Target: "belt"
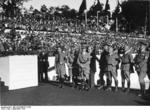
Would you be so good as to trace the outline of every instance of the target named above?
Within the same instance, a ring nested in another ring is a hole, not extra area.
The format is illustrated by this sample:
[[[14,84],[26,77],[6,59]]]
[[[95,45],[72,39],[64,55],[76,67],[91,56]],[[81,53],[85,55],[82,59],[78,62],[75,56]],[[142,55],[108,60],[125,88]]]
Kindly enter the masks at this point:
[[[39,60],[42,62],[46,62],[46,60]]]
[[[61,65],[65,65],[65,63],[58,63]]]
[[[107,65],[110,66],[114,66],[116,65],[110,64]]]
[[[116,65],[110,64],[107,65],[110,66],[116,67]]]
[[[107,64],[110,65],[114,65],[112,64]]]
[[[131,64],[129,63],[121,63],[125,65],[127,64]]]

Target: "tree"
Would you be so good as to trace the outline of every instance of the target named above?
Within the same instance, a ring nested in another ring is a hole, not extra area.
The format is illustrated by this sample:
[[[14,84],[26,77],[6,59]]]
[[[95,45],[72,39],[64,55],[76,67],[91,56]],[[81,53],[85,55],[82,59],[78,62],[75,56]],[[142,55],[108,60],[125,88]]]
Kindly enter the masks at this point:
[[[31,5],[29,9],[29,13],[32,14],[34,10],[33,6]]]
[[[42,16],[40,11],[39,11],[36,9],[34,9],[33,14],[34,18],[39,21],[40,21],[41,16]]]
[[[42,5],[40,10],[42,13],[46,13],[48,10],[49,9],[45,6],[47,5]]]
[[[113,19],[118,18],[121,13],[122,9],[121,11],[122,8],[121,3],[120,5],[119,0],[118,1],[118,3],[116,7],[114,12],[113,13],[112,17]]]
[[[150,1],[146,1],[136,0],[137,1],[133,0],[128,0],[130,1],[126,1],[122,3],[122,15],[124,16],[128,23],[128,29],[127,29],[129,32],[137,30],[141,30],[142,29],[140,28],[145,26],[146,15],[146,12],[148,12],[148,7],[147,9],[149,2]]]
[[[43,23],[47,18],[48,20],[48,9],[46,5],[42,5],[40,10],[43,18]]]
[[[70,18],[75,19],[77,16],[77,11],[75,9],[71,9],[70,12]]]
[[[96,16],[98,11],[101,13],[99,14],[102,14],[103,8],[103,4],[101,4],[99,0],[97,0],[97,4],[94,3],[91,7],[88,13],[88,16]]]
[[[65,5],[64,5],[60,8],[60,12],[62,13],[62,16],[66,18],[70,18],[70,10],[69,6]]]
[[[20,6],[23,5],[23,2],[26,2],[30,0],[1,0],[0,5],[3,9],[5,14],[5,16],[9,17],[13,17],[12,18],[18,15],[19,12],[20,14]]]
[[[53,15],[54,14],[56,10],[55,7],[50,7],[48,11],[49,13],[49,14]]]

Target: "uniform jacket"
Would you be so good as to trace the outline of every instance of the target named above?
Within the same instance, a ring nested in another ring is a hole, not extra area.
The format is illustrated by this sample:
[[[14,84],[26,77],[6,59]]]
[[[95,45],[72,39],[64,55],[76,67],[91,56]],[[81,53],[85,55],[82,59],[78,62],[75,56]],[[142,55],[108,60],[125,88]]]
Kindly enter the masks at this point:
[[[106,59],[107,61],[106,56],[110,53],[104,50],[101,54],[100,60],[99,61],[100,69],[102,70],[106,69],[107,65],[106,61]]]
[[[44,53],[40,53],[39,57],[37,58],[39,58],[39,62],[42,67],[44,68],[48,68],[49,66],[48,58],[48,54],[46,53],[42,54]]]
[[[73,68],[72,67],[74,60],[74,54],[73,53],[69,53],[67,56],[67,63],[69,68]]]
[[[130,67],[131,65],[134,61],[133,62],[133,57],[131,53],[129,51],[128,53],[124,53],[121,59],[122,61],[121,66],[121,70],[126,71],[130,71]]]
[[[66,58],[66,54],[62,52],[61,53],[57,53],[55,56],[55,63],[56,73],[60,76],[67,74],[66,73],[65,66]]]
[[[148,65],[149,52],[140,52],[136,55],[135,59],[136,69],[138,71],[142,71],[147,72],[147,65],[148,67],[147,63]]]
[[[91,72],[92,70],[95,74],[96,70],[96,59],[97,59],[95,50],[95,48],[91,54],[90,53],[91,57],[90,66]]]
[[[120,58],[117,56],[119,55],[115,53],[111,55],[109,54],[110,55],[106,55],[106,60],[107,66],[106,71],[111,71],[113,69],[111,68],[116,68],[116,66],[118,63],[117,59]]]
[[[82,68],[86,68],[89,69],[90,67],[90,59],[91,57],[89,53],[85,53],[87,54],[82,55],[84,54],[79,54],[78,59],[78,63]]]

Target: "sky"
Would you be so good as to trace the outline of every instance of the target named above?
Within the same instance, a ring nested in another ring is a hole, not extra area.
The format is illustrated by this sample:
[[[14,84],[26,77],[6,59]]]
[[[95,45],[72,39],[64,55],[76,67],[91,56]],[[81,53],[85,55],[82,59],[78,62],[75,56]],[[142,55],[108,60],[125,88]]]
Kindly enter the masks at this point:
[[[33,9],[37,9],[40,10],[41,5],[45,4],[48,8],[51,6],[59,6],[59,7],[63,5],[67,5],[71,8],[78,10],[79,10],[79,8],[82,2],[82,0],[31,0],[29,1],[24,3],[24,7],[28,9],[29,9],[31,5],[35,8]],[[113,11],[117,5],[118,1],[117,3],[118,0],[109,0],[110,8],[111,12],[113,12]],[[96,0],[86,0],[87,2],[87,8],[89,11],[89,8],[93,5],[95,1],[98,1]],[[100,2],[104,4],[105,7],[106,0],[100,0]],[[123,0],[119,0],[121,1]]]

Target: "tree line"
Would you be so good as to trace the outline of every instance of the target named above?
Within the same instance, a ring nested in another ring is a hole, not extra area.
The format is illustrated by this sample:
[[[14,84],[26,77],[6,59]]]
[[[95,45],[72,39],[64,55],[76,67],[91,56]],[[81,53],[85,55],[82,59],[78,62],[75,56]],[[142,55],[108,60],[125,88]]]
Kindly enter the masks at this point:
[[[118,4],[111,16],[109,2],[109,0],[106,0],[106,2],[105,6],[99,1],[101,0],[97,0],[97,3],[93,3],[93,4],[89,10],[87,12],[87,16],[89,19],[92,18],[96,18],[98,14],[99,17],[104,17],[109,16],[109,19],[116,21],[116,17],[118,20],[118,24],[121,32],[122,31],[129,32],[147,30],[147,33],[150,33],[150,1],[146,0],[128,0],[124,1],[121,3],[118,2]],[[25,9],[22,8],[24,2],[28,2],[30,0],[1,0],[0,2],[0,6],[3,10],[1,13],[6,17],[12,18],[12,19],[19,16],[34,16],[35,19],[52,20],[55,18],[63,17],[69,19],[76,19],[83,20],[84,18],[84,14],[82,14],[78,11],[74,9],[71,9],[69,6],[65,5],[64,5],[60,7],[47,7],[46,5],[42,5],[40,9],[41,10],[34,9],[34,7],[32,5],[29,10]],[[114,26],[115,28],[115,24],[114,22]]]

